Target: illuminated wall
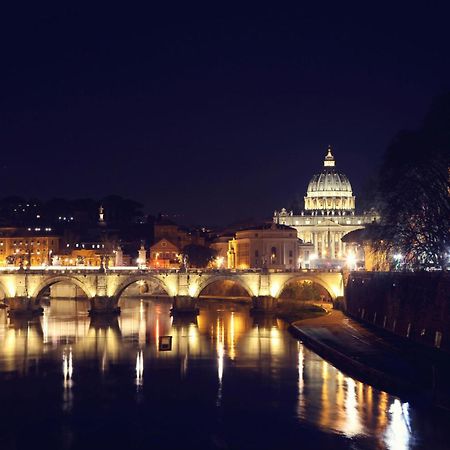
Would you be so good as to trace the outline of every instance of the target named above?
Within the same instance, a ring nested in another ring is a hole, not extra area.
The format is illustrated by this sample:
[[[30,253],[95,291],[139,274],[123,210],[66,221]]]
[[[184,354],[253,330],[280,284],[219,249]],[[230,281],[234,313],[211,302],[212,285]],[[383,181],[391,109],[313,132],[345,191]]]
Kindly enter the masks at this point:
[[[42,235],[38,234],[30,235],[21,235],[14,231],[13,236],[0,235],[0,266],[5,266],[8,264],[19,265],[21,260],[25,266],[30,262],[32,266],[48,264],[53,254],[59,251],[60,237],[53,235]],[[10,261],[6,260],[10,256]]]
[[[236,232],[235,238],[229,241],[228,260],[228,268],[246,269],[253,268],[294,269],[298,267],[298,261],[299,249],[297,236],[295,230],[292,228],[277,225],[274,223],[270,226],[263,226]]]

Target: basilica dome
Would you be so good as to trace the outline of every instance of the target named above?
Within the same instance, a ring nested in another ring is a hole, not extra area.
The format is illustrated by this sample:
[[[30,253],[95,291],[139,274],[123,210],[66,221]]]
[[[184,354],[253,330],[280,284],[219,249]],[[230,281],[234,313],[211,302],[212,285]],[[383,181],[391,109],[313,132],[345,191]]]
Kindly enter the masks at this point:
[[[355,197],[353,196],[351,184],[346,175],[336,171],[335,166],[335,160],[329,147],[324,162],[324,167],[321,173],[313,175],[309,183],[306,196],[304,197],[305,205],[305,210],[320,211],[354,211],[355,207]]]

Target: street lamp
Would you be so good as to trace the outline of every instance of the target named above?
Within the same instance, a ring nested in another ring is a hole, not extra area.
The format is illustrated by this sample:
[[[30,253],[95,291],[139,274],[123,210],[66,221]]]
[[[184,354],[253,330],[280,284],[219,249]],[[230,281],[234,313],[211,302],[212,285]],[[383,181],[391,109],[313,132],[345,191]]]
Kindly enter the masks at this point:
[[[216,263],[217,269],[221,269],[223,265],[224,261],[224,257],[222,256],[216,258]]]
[[[399,270],[401,266],[403,259],[403,255],[400,253],[396,253],[398,254],[394,254],[393,257],[395,264],[395,270]]]
[[[353,252],[349,252],[347,256],[347,265],[350,270],[355,270],[356,268],[356,256]]]
[[[313,268],[314,262],[315,261],[318,259],[318,255],[315,253],[314,253],[309,256],[310,268],[311,269]]]

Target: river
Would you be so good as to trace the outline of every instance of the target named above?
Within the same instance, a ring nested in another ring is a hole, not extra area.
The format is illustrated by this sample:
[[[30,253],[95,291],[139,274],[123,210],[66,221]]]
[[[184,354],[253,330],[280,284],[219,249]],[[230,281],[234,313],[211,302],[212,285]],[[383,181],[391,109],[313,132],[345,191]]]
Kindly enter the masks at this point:
[[[199,316],[177,319],[170,317],[170,302],[163,299],[156,300],[125,298],[121,300],[122,314],[114,320],[92,319],[88,316],[89,303],[84,300],[53,300],[44,309],[44,315],[31,321],[8,318],[5,310],[0,310],[0,449],[141,449],[385,449],[402,450],[420,448],[445,449],[450,435],[448,416],[416,408],[404,401],[356,380],[339,371],[290,335],[285,324],[274,318],[252,318],[248,305],[222,301],[203,301]]]

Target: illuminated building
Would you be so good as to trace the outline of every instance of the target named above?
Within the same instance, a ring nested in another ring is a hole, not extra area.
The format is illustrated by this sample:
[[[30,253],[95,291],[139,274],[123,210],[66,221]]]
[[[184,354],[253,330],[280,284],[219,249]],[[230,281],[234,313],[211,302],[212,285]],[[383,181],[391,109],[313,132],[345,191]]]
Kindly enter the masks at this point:
[[[104,208],[100,206],[98,214],[98,223],[93,228],[85,228],[73,230],[68,225],[64,233],[64,244],[62,245],[61,252],[52,259],[52,265],[83,266],[91,266],[96,267],[101,266],[103,262],[107,265],[114,265],[116,257],[115,252],[117,237],[117,230],[108,229],[104,218],[105,214]]]
[[[60,242],[60,237],[55,234],[52,228],[48,227],[18,228],[12,227],[0,228],[0,266],[11,265],[28,265],[37,266],[50,263],[53,254],[59,252]]]
[[[357,259],[364,262],[364,269],[368,271],[388,271],[391,269],[390,264],[390,259],[387,251],[376,244],[376,237],[371,232],[371,228],[366,228],[353,231],[344,236],[343,240],[348,246],[349,250],[355,254]],[[393,255],[395,260],[397,255]]]
[[[304,200],[304,209],[300,211],[288,211],[284,208],[274,213],[273,221],[278,224],[283,224],[293,227],[297,230],[299,238],[305,243],[313,245],[313,253],[309,255],[309,260],[302,261],[303,266],[318,267],[324,265],[336,266],[343,265],[347,256],[347,245],[341,238],[353,230],[364,228],[366,224],[374,222],[377,217],[375,213],[365,214],[356,214],[355,197],[349,179],[342,173],[336,171],[335,160],[330,147],[324,160],[322,172],[314,175],[310,180]]]
[[[155,268],[180,268],[179,255],[180,251],[178,247],[168,240],[163,238],[150,247],[150,267]]]
[[[52,261],[53,265],[76,266],[92,266],[97,267],[101,265],[103,254],[100,249],[94,248],[76,248],[64,254],[59,254],[54,257]]]
[[[228,267],[228,262],[227,264],[228,259],[229,241],[235,237],[235,233],[226,233],[215,238],[213,242],[210,244],[210,248],[212,248],[215,252],[216,258],[225,263],[225,267]]]
[[[205,246],[205,240],[199,233],[190,231],[178,225],[166,218],[159,218],[154,225],[154,239],[156,243],[162,239],[166,239],[175,245],[180,250],[186,246],[192,244]]]
[[[290,269],[297,269],[299,245],[296,230],[288,226],[272,223],[241,230],[236,232],[235,237],[228,241],[227,262],[227,267],[240,269],[255,268]]]

